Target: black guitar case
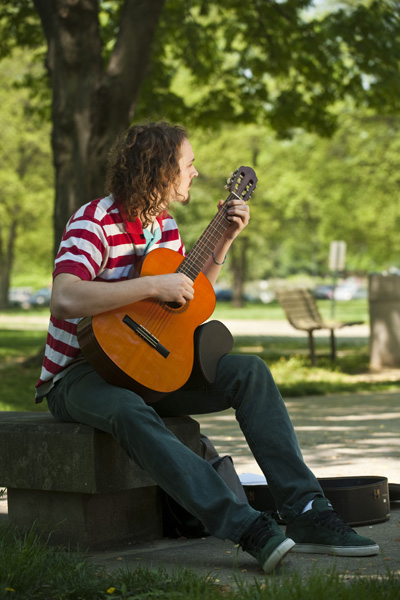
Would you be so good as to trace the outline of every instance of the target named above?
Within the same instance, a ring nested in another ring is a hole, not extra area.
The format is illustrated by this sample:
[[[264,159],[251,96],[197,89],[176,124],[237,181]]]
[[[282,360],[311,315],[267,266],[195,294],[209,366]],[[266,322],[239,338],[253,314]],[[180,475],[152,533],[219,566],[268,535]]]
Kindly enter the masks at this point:
[[[378,476],[359,476],[352,477],[317,478],[325,495],[331,502],[333,507],[341,518],[351,526],[358,526],[384,522],[390,518],[390,501],[400,500],[400,484],[390,484],[390,491],[387,478]],[[276,512],[276,508],[271,494],[267,485],[244,485],[249,504],[257,510],[271,512],[275,517],[279,522],[279,517]]]

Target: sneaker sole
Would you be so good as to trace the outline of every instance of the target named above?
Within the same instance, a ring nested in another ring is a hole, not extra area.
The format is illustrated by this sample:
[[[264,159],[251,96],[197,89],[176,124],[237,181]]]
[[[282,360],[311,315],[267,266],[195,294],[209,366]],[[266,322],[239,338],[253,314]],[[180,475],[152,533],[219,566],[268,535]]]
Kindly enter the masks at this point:
[[[338,556],[347,556],[351,557],[358,556],[370,556],[378,554],[380,549],[377,544],[368,546],[335,546],[312,544],[295,544],[292,550],[293,552],[306,553],[328,554]]]
[[[295,546],[295,542],[291,538],[286,538],[269,556],[263,566],[264,573],[268,573],[275,569],[290,550]]]

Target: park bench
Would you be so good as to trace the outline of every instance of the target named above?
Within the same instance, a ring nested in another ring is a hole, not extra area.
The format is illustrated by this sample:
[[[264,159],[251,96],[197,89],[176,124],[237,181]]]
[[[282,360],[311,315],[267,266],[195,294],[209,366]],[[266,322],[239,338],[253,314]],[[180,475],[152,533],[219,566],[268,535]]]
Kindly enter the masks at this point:
[[[35,522],[39,524],[41,531],[47,535],[51,533],[50,540],[52,544],[61,544],[100,549],[127,542],[134,542],[161,538],[163,533],[163,523],[161,491],[149,475],[133,462],[110,435],[82,424],[58,422],[49,413],[29,412],[1,412],[0,425],[0,486],[7,488],[9,521],[20,528],[29,529]],[[177,437],[197,454],[202,454],[199,424],[189,417],[164,418],[165,424]]]
[[[348,326],[362,324],[362,321],[353,321],[349,322],[335,321],[324,321],[317,306],[315,299],[309,290],[302,288],[294,288],[290,289],[281,289],[275,291],[276,298],[282,307],[290,324],[296,329],[308,332],[310,357],[312,365],[316,364],[315,348],[313,334],[314,330],[328,329],[330,334],[331,359],[335,361],[336,355],[336,351],[335,330]]]

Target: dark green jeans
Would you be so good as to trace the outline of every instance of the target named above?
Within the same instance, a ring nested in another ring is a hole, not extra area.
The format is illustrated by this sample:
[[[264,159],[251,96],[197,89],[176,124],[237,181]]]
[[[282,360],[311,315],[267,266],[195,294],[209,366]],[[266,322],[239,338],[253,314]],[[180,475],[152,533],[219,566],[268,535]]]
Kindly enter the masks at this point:
[[[266,478],[280,514],[288,520],[293,519],[313,497],[323,495],[318,481],[303,461],[295,433],[283,401],[270,372],[263,361],[256,356],[226,355],[219,363],[216,381],[211,385],[198,388],[185,387],[150,406],[145,404],[141,397],[128,390],[108,384],[85,362],[69,370],[48,395],[48,402],[51,413],[59,420],[84,423],[111,434],[134,461],[141,467],[169,494],[190,512],[199,518],[214,536],[238,543],[243,534],[259,513],[246,504],[239,501],[209,464],[186,447],[165,427],[161,417],[210,413],[233,407],[240,426],[254,456]]]

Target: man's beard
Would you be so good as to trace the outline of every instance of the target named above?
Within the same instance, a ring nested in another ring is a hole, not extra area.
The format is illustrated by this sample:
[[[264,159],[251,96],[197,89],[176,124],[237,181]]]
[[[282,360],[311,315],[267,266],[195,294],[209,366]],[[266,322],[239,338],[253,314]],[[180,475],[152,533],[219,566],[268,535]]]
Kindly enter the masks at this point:
[[[188,193],[187,198],[180,203],[184,206],[185,206],[189,204],[191,199],[190,193]]]

